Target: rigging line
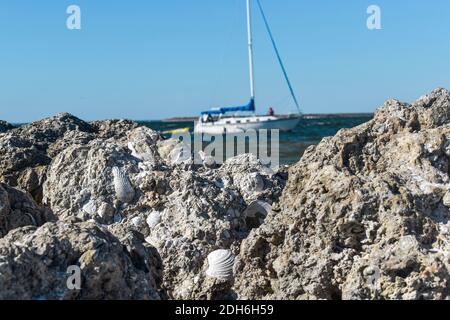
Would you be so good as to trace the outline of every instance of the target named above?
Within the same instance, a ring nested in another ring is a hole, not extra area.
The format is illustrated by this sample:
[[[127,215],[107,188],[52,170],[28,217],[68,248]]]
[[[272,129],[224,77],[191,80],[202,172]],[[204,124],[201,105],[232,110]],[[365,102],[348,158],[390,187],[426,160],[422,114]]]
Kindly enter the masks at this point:
[[[262,15],[264,22],[265,25],[268,32],[274,49],[286,80],[291,94],[299,113],[301,113],[301,110],[296,96],[290,81],[286,70],[280,55],[279,51],[272,33],[267,19],[264,12],[263,8],[260,2],[260,0],[257,0],[258,6]]]

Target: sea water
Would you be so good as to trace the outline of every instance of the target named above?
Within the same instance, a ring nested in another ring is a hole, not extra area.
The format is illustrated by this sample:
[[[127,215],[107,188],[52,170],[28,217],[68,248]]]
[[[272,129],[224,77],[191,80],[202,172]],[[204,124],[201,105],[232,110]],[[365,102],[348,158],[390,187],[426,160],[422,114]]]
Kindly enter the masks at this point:
[[[299,124],[292,132],[280,132],[280,164],[292,164],[298,161],[309,146],[318,144],[324,137],[333,136],[341,129],[354,127],[371,120],[372,115],[328,115],[324,116],[319,116],[307,117],[301,120]],[[192,133],[195,124],[191,121],[142,121],[139,123],[158,131],[163,132],[183,128],[189,128]]]

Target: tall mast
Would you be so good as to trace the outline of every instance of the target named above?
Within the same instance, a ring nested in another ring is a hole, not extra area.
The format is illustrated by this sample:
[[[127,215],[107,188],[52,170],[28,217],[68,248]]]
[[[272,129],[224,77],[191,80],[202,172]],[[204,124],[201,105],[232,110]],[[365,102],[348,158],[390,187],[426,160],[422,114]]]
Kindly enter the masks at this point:
[[[250,0],[247,0],[247,16],[248,38],[248,42],[249,62],[250,84],[250,90],[251,98],[253,101],[255,97],[254,82],[254,73],[253,52],[253,45],[252,34],[251,13],[251,9]]]

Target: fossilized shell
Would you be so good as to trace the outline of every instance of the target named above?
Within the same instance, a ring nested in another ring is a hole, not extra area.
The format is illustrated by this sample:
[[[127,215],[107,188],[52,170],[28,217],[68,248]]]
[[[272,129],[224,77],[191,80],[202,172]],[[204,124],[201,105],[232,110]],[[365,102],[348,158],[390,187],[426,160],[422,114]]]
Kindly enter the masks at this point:
[[[223,280],[229,280],[233,278],[233,269],[235,257],[230,250],[226,250],[220,249],[222,250],[217,250],[213,252],[208,255],[208,268],[206,272],[207,276],[218,279]]]
[[[256,217],[264,218],[272,211],[272,207],[269,203],[262,201],[258,200],[250,203],[250,204],[244,212],[244,216],[246,217],[253,218],[258,218]]]
[[[114,215],[113,220],[114,218],[114,223],[120,223],[122,221],[123,217],[118,213]]]
[[[242,178],[239,183],[241,190],[246,193],[250,194],[254,193],[261,192],[263,191],[265,186],[263,177],[258,173],[249,173]]]
[[[145,242],[153,246],[155,246],[153,242],[151,237],[150,236],[145,238]]]
[[[199,151],[198,154],[204,165],[209,168],[214,168],[212,167],[216,166],[216,161],[214,157],[206,155],[206,153],[202,151]]]
[[[98,210],[98,214],[101,218],[109,220],[113,219],[114,213],[114,208],[109,204],[110,203],[102,202],[99,207]]]
[[[138,143],[134,142],[130,142],[128,143],[128,147],[132,152],[132,156],[142,161],[150,162],[153,163],[155,162],[155,158],[150,149],[146,150],[145,151],[145,146],[139,145]],[[146,142],[140,141],[140,143],[144,144]]]
[[[128,203],[132,201],[135,195],[135,193],[134,189],[129,180],[127,176],[122,170],[115,166],[112,170],[114,178],[114,185],[117,199],[122,202],[124,203]]]
[[[92,216],[94,216],[97,212],[97,207],[95,201],[91,200],[83,206],[82,210]]]
[[[82,210],[86,213],[93,217],[97,216],[108,221],[113,217],[114,213],[114,209],[108,203],[104,202],[100,202],[96,200],[95,200],[90,199],[82,208]]]
[[[157,226],[161,221],[161,216],[160,212],[156,211],[154,211],[150,213],[146,220],[148,225],[151,229]]]
[[[132,154],[131,152],[131,155],[140,160],[144,160],[142,159],[142,155],[139,153],[138,152],[135,147],[133,143],[129,141],[127,146],[129,150],[131,150]]]

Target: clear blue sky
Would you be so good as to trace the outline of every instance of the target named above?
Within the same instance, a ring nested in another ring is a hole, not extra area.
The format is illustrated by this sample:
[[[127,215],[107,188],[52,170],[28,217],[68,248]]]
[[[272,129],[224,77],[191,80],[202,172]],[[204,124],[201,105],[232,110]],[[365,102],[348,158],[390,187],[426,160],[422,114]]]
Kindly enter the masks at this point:
[[[248,98],[248,83],[244,0],[126,0],[107,1],[95,0],[1,0],[0,5],[0,118],[12,122],[32,121],[62,111],[70,112],[86,120],[110,118],[155,119],[185,115],[194,115],[211,106],[246,103]],[[305,113],[356,112],[370,112],[390,97],[410,101],[440,86],[450,88],[450,1],[446,0],[351,0],[347,1],[325,0],[262,0],[290,76]],[[255,10],[256,89],[257,103],[264,113],[270,104],[278,110],[291,111],[293,106],[259,15]],[[80,5],[82,12],[82,31],[69,31],[66,27],[66,8],[71,4]],[[366,9],[372,3],[382,8],[382,31],[369,31],[366,27]]]

